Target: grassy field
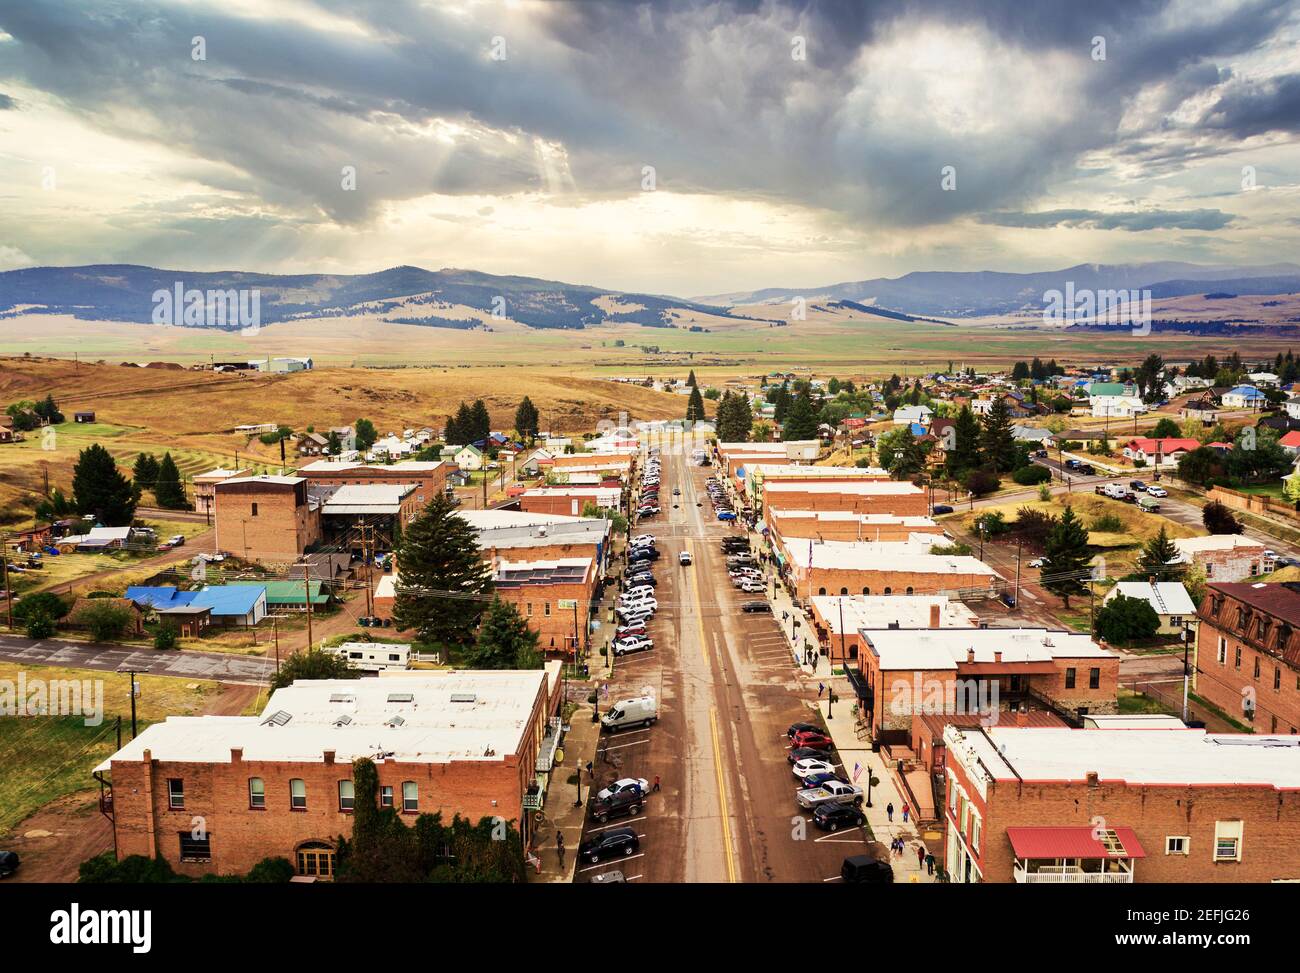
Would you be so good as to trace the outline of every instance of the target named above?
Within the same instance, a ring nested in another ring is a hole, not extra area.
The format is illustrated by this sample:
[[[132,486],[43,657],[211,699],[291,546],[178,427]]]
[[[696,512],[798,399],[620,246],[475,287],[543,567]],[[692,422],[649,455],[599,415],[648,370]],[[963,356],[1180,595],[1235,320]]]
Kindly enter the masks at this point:
[[[88,727],[83,716],[8,716],[0,719],[0,812],[0,835],[43,805],[66,794],[95,786],[90,772],[99,761],[113,752],[116,742],[115,719],[123,716],[123,743],[130,740],[130,679],[127,675],[56,667],[24,666],[29,692],[34,680],[89,680],[103,686],[103,723]],[[166,677],[141,676],[137,710],[138,727],[170,716],[197,714],[218,685],[211,682],[192,682]],[[0,663],[0,679],[6,687],[17,683],[19,667],[12,663]]]

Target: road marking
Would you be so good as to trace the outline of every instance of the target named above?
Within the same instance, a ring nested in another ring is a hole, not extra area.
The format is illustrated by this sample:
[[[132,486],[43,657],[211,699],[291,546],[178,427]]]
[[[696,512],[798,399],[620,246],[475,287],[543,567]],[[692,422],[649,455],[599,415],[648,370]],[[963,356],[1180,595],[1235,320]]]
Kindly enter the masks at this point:
[[[716,707],[710,707],[710,721],[721,814],[721,821],[723,832],[723,841],[729,882],[736,883],[736,877],[732,850],[728,806],[720,749]]]
[[[842,876],[839,875],[828,878],[822,880],[824,883],[838,881],[842,881]]]
[[[632,741],[614,746],[607,746],[600,749],[604,750],[613,750],[622,749],[627,747],[646,744],[651,741],[647,740]]]
[[[606,860],[579,870],[582,872],[586,872],[605,867],[613,863],[613,860]],[[623,856],[616,861],[627,861],[639,858],[644,857],[645,853],[638,853],[630,856]]]
[[[599,827],[586,829],[588,833],[594,833],[618,827],[624,827],[629,825],[638,821],[643,821],[647,819],[646,814],[639,817],[626,820],[626,821],[603,825]]]

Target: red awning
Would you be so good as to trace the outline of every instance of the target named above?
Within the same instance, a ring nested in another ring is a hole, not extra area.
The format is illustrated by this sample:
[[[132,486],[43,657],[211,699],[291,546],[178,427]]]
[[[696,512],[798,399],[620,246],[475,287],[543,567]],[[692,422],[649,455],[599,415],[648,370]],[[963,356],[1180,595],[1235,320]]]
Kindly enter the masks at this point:
[[[1011,827],[1006,830],[1016,857],[1022,859],[1095,858],[1145,858],[1146,854],[1132,829],[1121,827],[1099,829],[1087,826],[1069,827]]]

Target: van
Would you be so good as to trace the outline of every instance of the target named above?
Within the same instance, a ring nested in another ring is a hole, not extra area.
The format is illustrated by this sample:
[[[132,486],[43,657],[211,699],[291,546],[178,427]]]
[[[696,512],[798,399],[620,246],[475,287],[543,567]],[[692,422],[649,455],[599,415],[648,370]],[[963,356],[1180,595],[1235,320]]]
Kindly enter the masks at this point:
[[[1104,496],[1114,499],[1123,500],[1127,497],[1129,492],[1126,487],[1119,483],[1107,483],[1103,489]]]
[[[601,716],[600,721],[603,729],[613,732],[626,728],[637,726],[651,726],[658,720],[657,699],[653,696],[647,695],[617,701],[612,704],[607,712]]]

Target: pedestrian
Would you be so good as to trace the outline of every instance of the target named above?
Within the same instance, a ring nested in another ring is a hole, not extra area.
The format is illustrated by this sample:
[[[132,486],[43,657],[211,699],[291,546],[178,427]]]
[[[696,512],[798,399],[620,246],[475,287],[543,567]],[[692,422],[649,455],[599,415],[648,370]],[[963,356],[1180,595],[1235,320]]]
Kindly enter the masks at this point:
[[[887,817],[890,824],[893,821],[894,809],[892,802],[889,802],[886,809]]]
[[[918,865],[918,869],[923,867],[926,854],[926,850],[924,845],[918,845],[917,849]]]
[[[925,857],[925,864],[928,874],[933,875],[935,874],[935,866],[936,860],[933,853],[927,853]]]
[[[826,688],[824,684],[819,682],[818,691],[819,699],[821,698]]]
[[[661,780],[660,775],[656,774],[653,779],[652,792],[659,792],[660,790]]]
[[[556,837],[557,853],[560,866],[563,867],[565,859],[565,845],[563,833],[557,830]]]
[[[905,801],[901,808],[902,817],[903,823],[908,823],[910,816],[910,805]]]
[[[586,765],[586,769],[589,776],[589,780],[594,780],[594,769],[593,762],[589,760]]]

